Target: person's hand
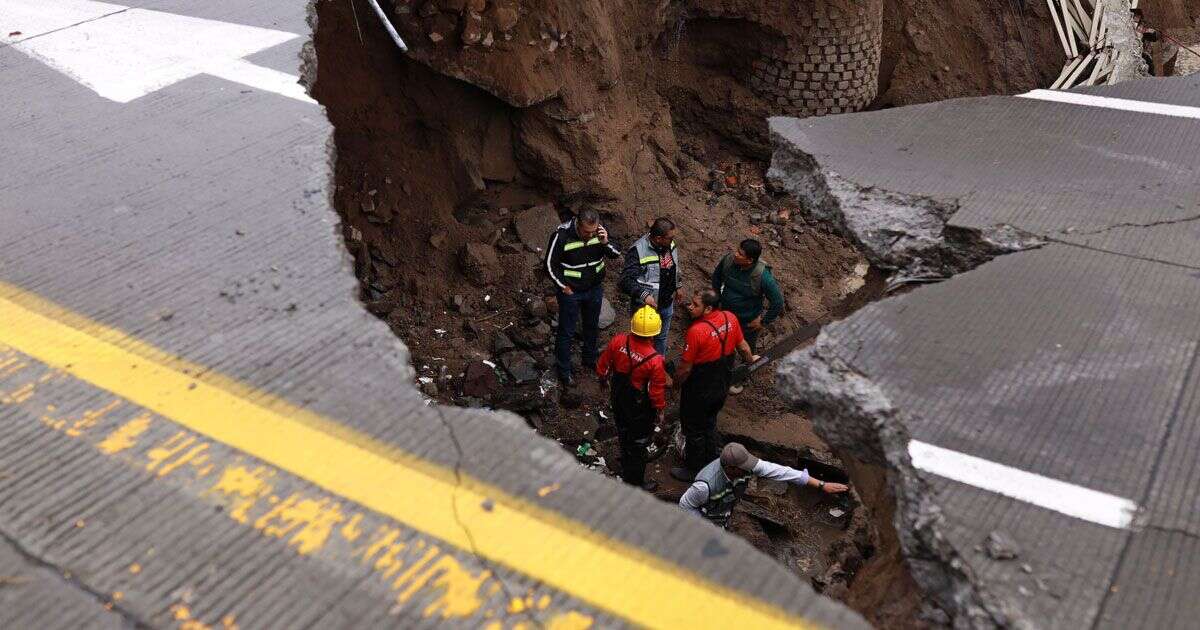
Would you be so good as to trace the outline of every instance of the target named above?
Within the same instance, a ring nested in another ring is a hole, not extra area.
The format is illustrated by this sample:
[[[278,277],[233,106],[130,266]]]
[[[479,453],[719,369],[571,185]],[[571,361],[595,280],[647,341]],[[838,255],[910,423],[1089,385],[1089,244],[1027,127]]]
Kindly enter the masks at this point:
[[[644,304],[648,305],[657,310],[658,307],[656,298],[652,294],[647,294],[643,300]]]
[[[762,329],[762,317],[761,315],[747,323],[746,328],[752,331],[757,331]]]
[[[564,286],[561,290],[564,295],[573,295],[573,290],[568,286]]]
[[[608,240],[608,233],[604,226],[600,225],[597,230],[597,236],[602,244],[607,244]]]
[[[823,491],[828,494],[835,494],[847,492],[850,487],[844,484],[829,482],[825,482],[822,488]]]
[[[762,358],[761,355],[756,354],[752,354],[750,359],[749,362],[750,365],[756,364]]]
[[[677,290],[674,297],[674,301],[677,305],[683,303],[684,299],[684,292],[681,290]]]

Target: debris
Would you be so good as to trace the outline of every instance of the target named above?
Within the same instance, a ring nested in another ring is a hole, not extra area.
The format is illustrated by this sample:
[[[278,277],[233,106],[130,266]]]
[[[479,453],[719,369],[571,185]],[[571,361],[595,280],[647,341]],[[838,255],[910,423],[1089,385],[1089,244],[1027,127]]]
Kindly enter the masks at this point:
[[[829,515],[835,518],[839,518],[845,515],[845,511],[839,508],[833,508],[829,510]]]
[[[461,391],[461,395],[483,399],[490,398],[497,390],[500,384],[499,379],[494,369],[482,361],[474,361],[467,364],[463,376]]]
[[[736,175],[730,174],[725,177],[724,182],[726,186],[731,188],[737,185],[738,179]]]
[[[441,250],[446,243],[448,236],[447,232],[443,230],[439,230],[434,232],[430,237],[429,241],[430,245],[437,249]]]
[[[553,204],[542,204],[531,208],[515,216],[513,225],[519,239],[530,252],[540,252],[548,242],[553,232],[560,224],[559,215]]]
[[[590,441],[585,440],[579,444],[576,450],[576,457],[585,457],[595,455],[595,452]]]
[[[1020,568],[1023,572],[1027,574],[1031,574],[1033,570],[1031,565],[1027,563],[1023,563]]]
[[[561,483],[554,483],[549,485],[541,487],[537,491],[537,495],[544,498],[545,497],[561,488]]]
[[[491,349],[494,356],[500,356],[515,349],[515,345],[508,335],[503,332],[497,332],[492,339]]]
[[[420,377],[418,380],[421,391],[428,397],[433,398],[437,396],[439,392],[437,385],[431,377]]]
[[[749,219],[751,224],[759,224],[763,222],[764,216],[762,213],[756,212],[749,215]]]
[[[986,552],[989,557],[995,560],[1011,560],[1019,557],[1019,549],[1016,543],[1010,537],[1003,533],[998,531],[992,531],[988,536],[984,543]]]
[[[469,281],[480,287],[495,283],[503,277],[503,270],[494,248],[484,243],[468,243],[460,250],[459,261],[460,268]]]
[[[464,22],[463,29],[461,35],[461,40],[464,45],[474,45],[482,41],[483,35],[483,27],[481,17],[477,14],[470,12]]]
[[[463,315],[471,315],[473,310],[465,297],[460,294],[454,294],[449,301],[449,305],[452,310]]]
[[[515,8],[505,7],[494,4],[489,13],[489,16],[496,25],[499,30],[507,32],[513,29],[516,25],[519,19],[519,13]]]
[[[11,31],[13,32],[9,32],[8,36],[10,37],[14,37],[22,35],[22,31]]]
[[[495,506],[494,502],[489,498],[485,498],[480,505],[483,510],[489,512],[493,511]]]
[[[436,32],[431,32],[428,36],[431,41],[435,43],[439,42],[443,39],[442,35]]]
[[[537,381],[539,377],[539,372],[536,366],[536,361],[527,352],[519,351],[509,353],[501,357],[500,361],[504,368],[518,385]]]
[[[529,299],[525,304],[525,310],[527,315],[532,318],[543,319],[548,315],[548,307],[545,300],[533,298],[535,299]]]

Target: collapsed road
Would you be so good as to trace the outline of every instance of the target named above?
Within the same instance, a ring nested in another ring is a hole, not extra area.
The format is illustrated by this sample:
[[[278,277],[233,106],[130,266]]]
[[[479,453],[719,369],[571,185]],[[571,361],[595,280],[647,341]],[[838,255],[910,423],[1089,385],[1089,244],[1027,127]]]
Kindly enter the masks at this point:
[[[1183,460],[1190,444],[1195,343],[1183,326],[1190,249],[1190,126],[1160,130],[1144,116],[1193,117],[1190,82],[954,103],[829,120],[764,122],[766,114],[819,115],[1046,86],[1061,69],[1045,8],[997,0],[821,2],[799,13],[781,4],[715,0],[628,6],[598,2],[315,2],[306,8],[271,1],[205,3],[0,0],[0,66],[21,86],[0,96],[9,149],[0,159],[0,620],[10,627],[476,626],[518,628],[769,626],[879,627],[1120,625],[1147,614],[1160,626],[1185,625],[1192,613],[1176,602],[1196,584],[1186,560],[1195,511]],[[659,211],[678,218],[691,276],[702,279],[736,234],[762,237],[789,300],[762,362],[738,374],[749,385],[722,420],[721,431],[765,456],[855,484],[856,497],[834,504],[770,484],[751,484],[727,535],[579,466],[563,447],[602,472],[613,444],[596,391],[557,398],[541,377],[552,319],[529,282],[546,229],[584,205],[598,206],[627,239]],[[763,369],[810,340],[827,323],[818,343],[787,360],[780,379],[795,408],[779,400]],[[886,288],[928,283],[831,324],[883,294]],[[804,63],[840,64],[835,82],[808,77]],[[1059,257],[1009,276],[1006,265],[1053,253]],[[1180,3],[1164,3],[1158,16],[1189,16]],[[395,18],[400,31],[379,29],[375,14]],[[456,406],[517,408],[524,416]],[[1151,266],[1117,266],[1106,255]]]
[[[869,305],[849,318],[825,327],[815,345],[789,358],[779,372],[779,384],[791,399],[811,411],[816,429],[851,468],[851,478],[880,502],[894,502],[894,523],[901,550],[921,588],[956,617],[983,624],[1071,627],[1191,627],[1200,610],[1193,595],[1200,584],[1200,476],[1195,454],[1200,445],[1200,327],[1200,178],[1200,77],[1127,82],[1113,87],[956,101],[826,119],[773,119],[776,148],[771,175],[808,202],[809,211],[842,227],[875,264],[899,275],[945,279]]]
[[[358,286],[332,210],[331,124],[296,81],[298,53],[307,85],[317,79],[303,3],[220,0],[198,4],[165,0],[128,6],[81,0],[51,3],[2,0],[0,127],[6,136],[0,167],[0,621],[2,627],[422,627],[453,624],[481,627],[715,627],[735,618],[757,626],[865,626],[858,615],[822,596],[741,540],[658,501],[590,472],[511,414],[437,406],[417,392],[408,349],[356,299]]]

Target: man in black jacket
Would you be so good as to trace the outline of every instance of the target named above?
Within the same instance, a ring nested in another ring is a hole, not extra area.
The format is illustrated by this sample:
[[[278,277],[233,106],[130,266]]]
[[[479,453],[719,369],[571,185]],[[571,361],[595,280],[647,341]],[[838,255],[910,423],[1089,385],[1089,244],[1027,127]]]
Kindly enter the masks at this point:
[[[606,258],[618,258],[621,252],[609,239],[608,232],[600,222],[598,213],[593,209],[585,208],[573,219],[561,225],[550,238],[546,251],[545,266],[555,286],[559,320],[556,337],[556,368],[559,379],[568,386],[573,384],[571,351],[576,329],[582,314],[582,360],[589,370],[594,369],[598,355],[598,323],[603,297],[603,284]]]

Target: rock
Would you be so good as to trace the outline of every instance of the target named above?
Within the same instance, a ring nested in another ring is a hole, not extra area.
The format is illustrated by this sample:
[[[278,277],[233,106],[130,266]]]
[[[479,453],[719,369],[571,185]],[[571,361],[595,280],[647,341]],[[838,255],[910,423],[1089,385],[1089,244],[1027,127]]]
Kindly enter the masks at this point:
[[[448,240],[448,235],[446,231],[442,230],[435,231],[430,237],[429,240],[430,245],[436,249],[441,250]]]
[[[418,13],[422,18],[430,18],[437,14],[439,11],[437,4],[434,0],[427,0],[421,7]]]
[[[474,361],[467,364],[463,376],[461,391],[463,396],[484,399],[490,398],[499,388],[500,384],[499,379],[493,367],[482,361]]]
[[[503,254],[514,254],[522,252],[522,247],[520,243],[515,243],[510,241],[500,240],[496,245],[498,251]]]
[[[506,354],[501,358],[501,362],[504,368],[518,385],[537,381],[539,377],[539,373],[537,369],[535,360],[528,353],[521,351]]]
[[[435,43],[439,42],[443,40],[443,36],[439,33],[435,32],[430,32],[428,36],[431,41]]]
[[[492,339],[491,349],[494,356],[499,356],[511,351],[516,347],[511,339],[503,332],[497,332]]]
[[[437,396],[439,392],[437,385],[431,377],[421,377],[419,380],[419,386],[422,392],[428,397],[433,398]]]
[[[503,270],[494,248],[484,243],[468,243],[459,252],[459,264],[460,268],[469,281],[477,286],[482,287],[495,283],[503,277]]]
[[[765,216],[761,213],[756,212],[749,215],[749,219],[751,224],[761,224]]]
[[[515,8],[506,6],[505,7],[497,6],[493,6],[489,12],[488,15],[500,31],[510,31],[515,27],[519,19],[519,13]]]
[[[455,294],[449,299],[448,304],[450,309],[461,314],[468,315],[472,312],[471,308],[465,297],[459,294]]]
[[[467,5],[467,9],[472,12],[477,13],[483,13],[487,6],[487,0],[468,0]]]
[[[484,28],[480,15],[470,13],[464,21],[461,36],[461,40],[464,45],[474,45],[482,42]]]
[[[603,297],[599,319],[599,329],[606,329],[613,325],[616,318],[616,314],[614,309],[607,297]]]
[[[530,252],[542,252],[549,241],[551,235],[561,223],[558,213],[553,204],[542,204],[531,208],[517,215],[513,221],[513,225],[519,239]]]
[[[548,324],[544,322],[539,322],[536,326],[526,329],[513,331],[512,336],[513,341],[519,346],[526,349],[535,349],[545,347],[550,341],[552,330]]]
[[[778,225],[783,225],[788,223],[790,219],[790,212],[784,208],[771,214],[771,222]]]
[[[469,318],[464,320],[462,325],[462,329],[468,339],[479,339],[482,335],[482,330],[479,325],[473,319]]]
[[[548,314],[548,307],[545,300],[537,298],[533,298],[525,302],[525,312],[529,317],[537,319],[544,319]]]
[[[711,181],[710,180],[709,189],[712,193],[720,194],[726,191],[726,185],[722,179],[715,179]]]
[[[999,531],[993,531],[988,536],[984,544],[987,555],[994,560],[1011,560],[1019,557],[1019,549],[1016,543],[1007,535]]]

